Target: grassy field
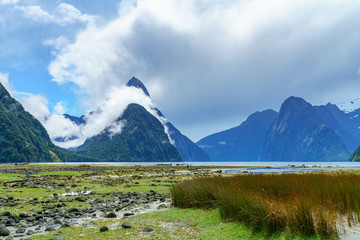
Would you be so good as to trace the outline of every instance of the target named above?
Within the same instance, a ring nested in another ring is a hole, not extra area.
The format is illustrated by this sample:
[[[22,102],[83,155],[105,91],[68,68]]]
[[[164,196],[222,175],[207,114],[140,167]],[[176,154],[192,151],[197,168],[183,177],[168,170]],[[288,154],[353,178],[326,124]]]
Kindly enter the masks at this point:
[[[253,232],[251,228],[247,227],[245,224],[227,221],[223,221],[218,210],[190,209],[180,209],[176,208],[174,209],[144,214],[125,219],[107,220],[101,220],[94,222],[88,222],[82,226],[63,229],[61,229],[67,233],[59,234],[59,231],[46,235],[46,239],[57,236],[63,237],[69,240],[88,239],[100,239],[104,240],[121,239],[129,240],[132,239],[159,239],[166,240],[170,239],[179,240],[195,239],[210,240],[216,239],[227,240],[239,239],[260,240],[278,240],[293,239],[295,240],[306,239],[301,236],[295,236],[287,231],[280,232],[269,237],[265,234],[261,232]],[[129,229],[125,229],[120,226],[124,222],[129,222],[133,227]],[[99,229],[103,226],[109,226],[109,231],[101,233]],[[145,233],[141,231],[148,227],[152,228],[154,231],[150,233]],[[320,238],[314,237],[308,237],[307,240],[320,240]],[[44,239],[44,236],[40,235],[31,239]]]
[[[98,193],[90,198],[111,199],[110,193],[145,192],[154,191],[173,197],[173,204],[180,208],[143,214],[123,219],[92,219],[81,225],[33,236],[31,239],[47,239],[57,236],[60,230],[65,230],[59,236],[69,239],[231,239],[326,239],[337,238],[338,230],[336,223],[341,218],[350,224],[358,221],[360,188],[360,176],[358,171],[341,171],[328,173],[253,175],[243,175],[221,177],[217,174],[201,174],[181,176],[167,174],[173,172],[172,168],[142,169],[136,168],[118,169],[84,169],[83,165],[80,172],[73,169],[58,169],[54,166],[35,166],[36,171],[31,174],[21,174],[21,171],[7,174],[0,174],[0,199],[14,198],[18,204],[14,206],[0,206],[0,214],[5,211],[17,214],[22,212],[31,213],[44,209],[53,198],[55,194],[59,194],[57,202],[64,200],[67,204],[63,209],[91,207],[88,202],[82,202],[75,196],[61,196],[67,192],[92,191]],[[132,229],[122,229],[121,224],[125,221],[131,222]],[[110,231],[100,233],[99,228],[106,225]],[[154,232],[146,233],[141,231],[147,227],[153,228]],[[31,186],[26,187],[21,184],[30,182]],[[33,169],[29,166],[25,166],[27,171]],[[38,203],[34,204],[34,198],[38,199]]]
[[[229,177],[217,177],[188,180],[172,186],[171,191],[174,205],[183,208],[201,208],[205,209],[214,208],[219,209],[221,217],[225,220],[238,221],[250,227],[256,232],[262,232],[269,236],[279,232],[288,231],[295,235],[301,235],[305,237],[316,236],[333,239],[338,237],[339,229],[338,225],[345,219],[348,225],[359,221],[360,205],[360,175],[338,172],[336,173],[286,174],[262,175],[248,175]]]

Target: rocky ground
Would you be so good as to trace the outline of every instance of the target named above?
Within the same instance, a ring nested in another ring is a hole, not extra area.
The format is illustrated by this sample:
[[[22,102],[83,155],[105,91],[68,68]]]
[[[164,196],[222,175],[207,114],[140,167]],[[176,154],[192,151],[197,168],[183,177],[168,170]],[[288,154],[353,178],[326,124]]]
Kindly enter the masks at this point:
[[[2,193],[0,197],[0,238],[7,239],[28,239],[32,236],[54,231],[58,229],[63,229],[85,223],[90,220],[94,221],[109,218],[120,219],[143,213],[170,208],[171,203],[168,189],[171,184],[176,183],[179,176],[173,175],[177,170],[181,170],[185,167],[164,165],[141,167],[137,166],[129,167],[91,166],[86,165],[74,166],[10,165],[4,165],[0,171],[0,189]]]

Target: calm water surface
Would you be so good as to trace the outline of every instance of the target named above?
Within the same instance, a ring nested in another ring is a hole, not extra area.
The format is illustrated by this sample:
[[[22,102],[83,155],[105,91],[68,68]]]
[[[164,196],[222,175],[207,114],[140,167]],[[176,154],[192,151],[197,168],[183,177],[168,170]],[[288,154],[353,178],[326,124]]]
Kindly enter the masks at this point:
[[[164,164],[180,165],[199,166],[219,166],[219,169],[211,170],[212,172],[214,171],[221,170],[225,174],[248,172],[253,173],[275,173],[286,172],[290,173],[295,172],[318,171],[327,171],[341,169],[360,169],[360,162],[81,162],[83,163],[75,162],[68,162],[66,163],[37,163],[40,164],[69,165],[80,165],[84,164],[95,165],[118,166],[128,166],[137,165],[144,166]],[[194,173],[191,171],[181,171],[181,173]],[[232,167],[245,167],[243,168],[230,168]],[[226,167],[226,169],[221,169],[223,167]]]

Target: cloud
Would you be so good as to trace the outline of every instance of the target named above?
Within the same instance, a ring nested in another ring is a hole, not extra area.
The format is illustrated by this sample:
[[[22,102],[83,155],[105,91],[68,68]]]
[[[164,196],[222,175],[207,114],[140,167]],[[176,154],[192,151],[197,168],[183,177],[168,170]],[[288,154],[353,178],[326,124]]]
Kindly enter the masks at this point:
[[[19,1],[20,0],[0,0],[0,4],[17,4]]]
[[[39,6],[17,6],[16,8],[24,12],[27,17],[30,18],[35,21],[39,22],[43,22],[47,23],[56,22],[56,18],[44,10]]]
[[[57,83],[73,83],[81,89],[79,97],[87,107],[102,100],[112,86],[121,86],[133,75],[140,78],[150,86],[155,86],[156,92],[151,93],[154,100],[170,119],[175,119],[178,126],[187,128],[186,133],[192,137],[197,130],[202,128],[203,134],[211,129],[211,125],[220,127],[219,121],[223,124],[240,123],[241,119],[255,111],[267,108],[278,108],[282,101],[291,95],[302,96],[315,104],[324,102],[324,96],[332,96],[327,101],[336,101],[349,97],[344,89],[355,88],[359,85],[353,74],[358,68],[357,64],[360,60],[360,49],[358,45],[360,30],[355,23],[360,21],[360,3],[352,1],[346,2],[338,0],[328,1],[323,0],[309,1],[268,0],[216,1],[147,0],[131,1],[123,0],[120,5],[118,17],[104,26],[91,26],[79,33],[74,41],[62,47],[49,66],[49,72]]]
[[[60,101],[62,102],[58,102],[55,106],[53,112],[53,114],[61,115],[66,113],[68,111],[67,107],[66,107],[64,102]]]
[[[94,24],[96,20],[96,17],[92,15],[84,14],[72,5],[66,3],[62,3],[57,6],[57,11],[55,15],[53,15],[44,10],[41,6],[37,5],[27,6],[16,6],[16,10],[17,9],[21,10],[26,16],[34,21],[38,22],[51,23],[55,23],[59,25],[65,25],[77,23],[81,23]]]
[[[1,73],[0,71],[0,82],[10,94],[11,95],[15,94],[14,93],[13,87],[12,87],[10,82],[9,81],[9,75],[6,73]]]
[[[20,101],[23,106],[25,110],[29,112],[41,122],[44,123],[50,115],[50,112],[48,108],[48,102],[47,98],[41,95],[27,94],[21,97]]]
[[[51,115],[48,105],[49,103],[45,96],[28,94],[23,96],[20,100],[26,110],[32,114],[43,124],[52,140],[56,145],[67,148],[76,147],[84,143],[86,139],[90,138],[102,132],[104,129],[109,128],[110,133],[111,133],[109,137],[113,137],[116,134],[120,134],[122,129],[126,122],[116,120],[121,117],[127,106],[132,103],[136,103],[143,106],[146,110],[159,119],[159,120],[164,126],[168,122],[165,118],[158,116],[158,112],[154,110],[155,106],[152,102],[150,98],[145,95],[142,90],[132,87],[121,86],[123,87],[112,87],[106,96],[105,100],[90,108],[88,110],[84,117],[86,124],[78,125],[74,123],[63,115],[66,111],[66,108],[63,102],[58,102]],[[169,135],[166,127],[165,132]],[[172,141],[169,136],[169,141]]]

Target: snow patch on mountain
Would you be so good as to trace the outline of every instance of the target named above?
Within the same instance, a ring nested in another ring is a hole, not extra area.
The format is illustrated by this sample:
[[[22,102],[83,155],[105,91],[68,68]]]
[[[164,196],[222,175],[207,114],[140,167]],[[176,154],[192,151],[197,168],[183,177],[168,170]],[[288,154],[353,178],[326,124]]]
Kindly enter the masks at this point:
[[[343,103],[339,104],[337,104],[338,108],[346,113],[349,113],[354,111],[358,109],[360,109],[360,98],[357,98],[357,99]]]

